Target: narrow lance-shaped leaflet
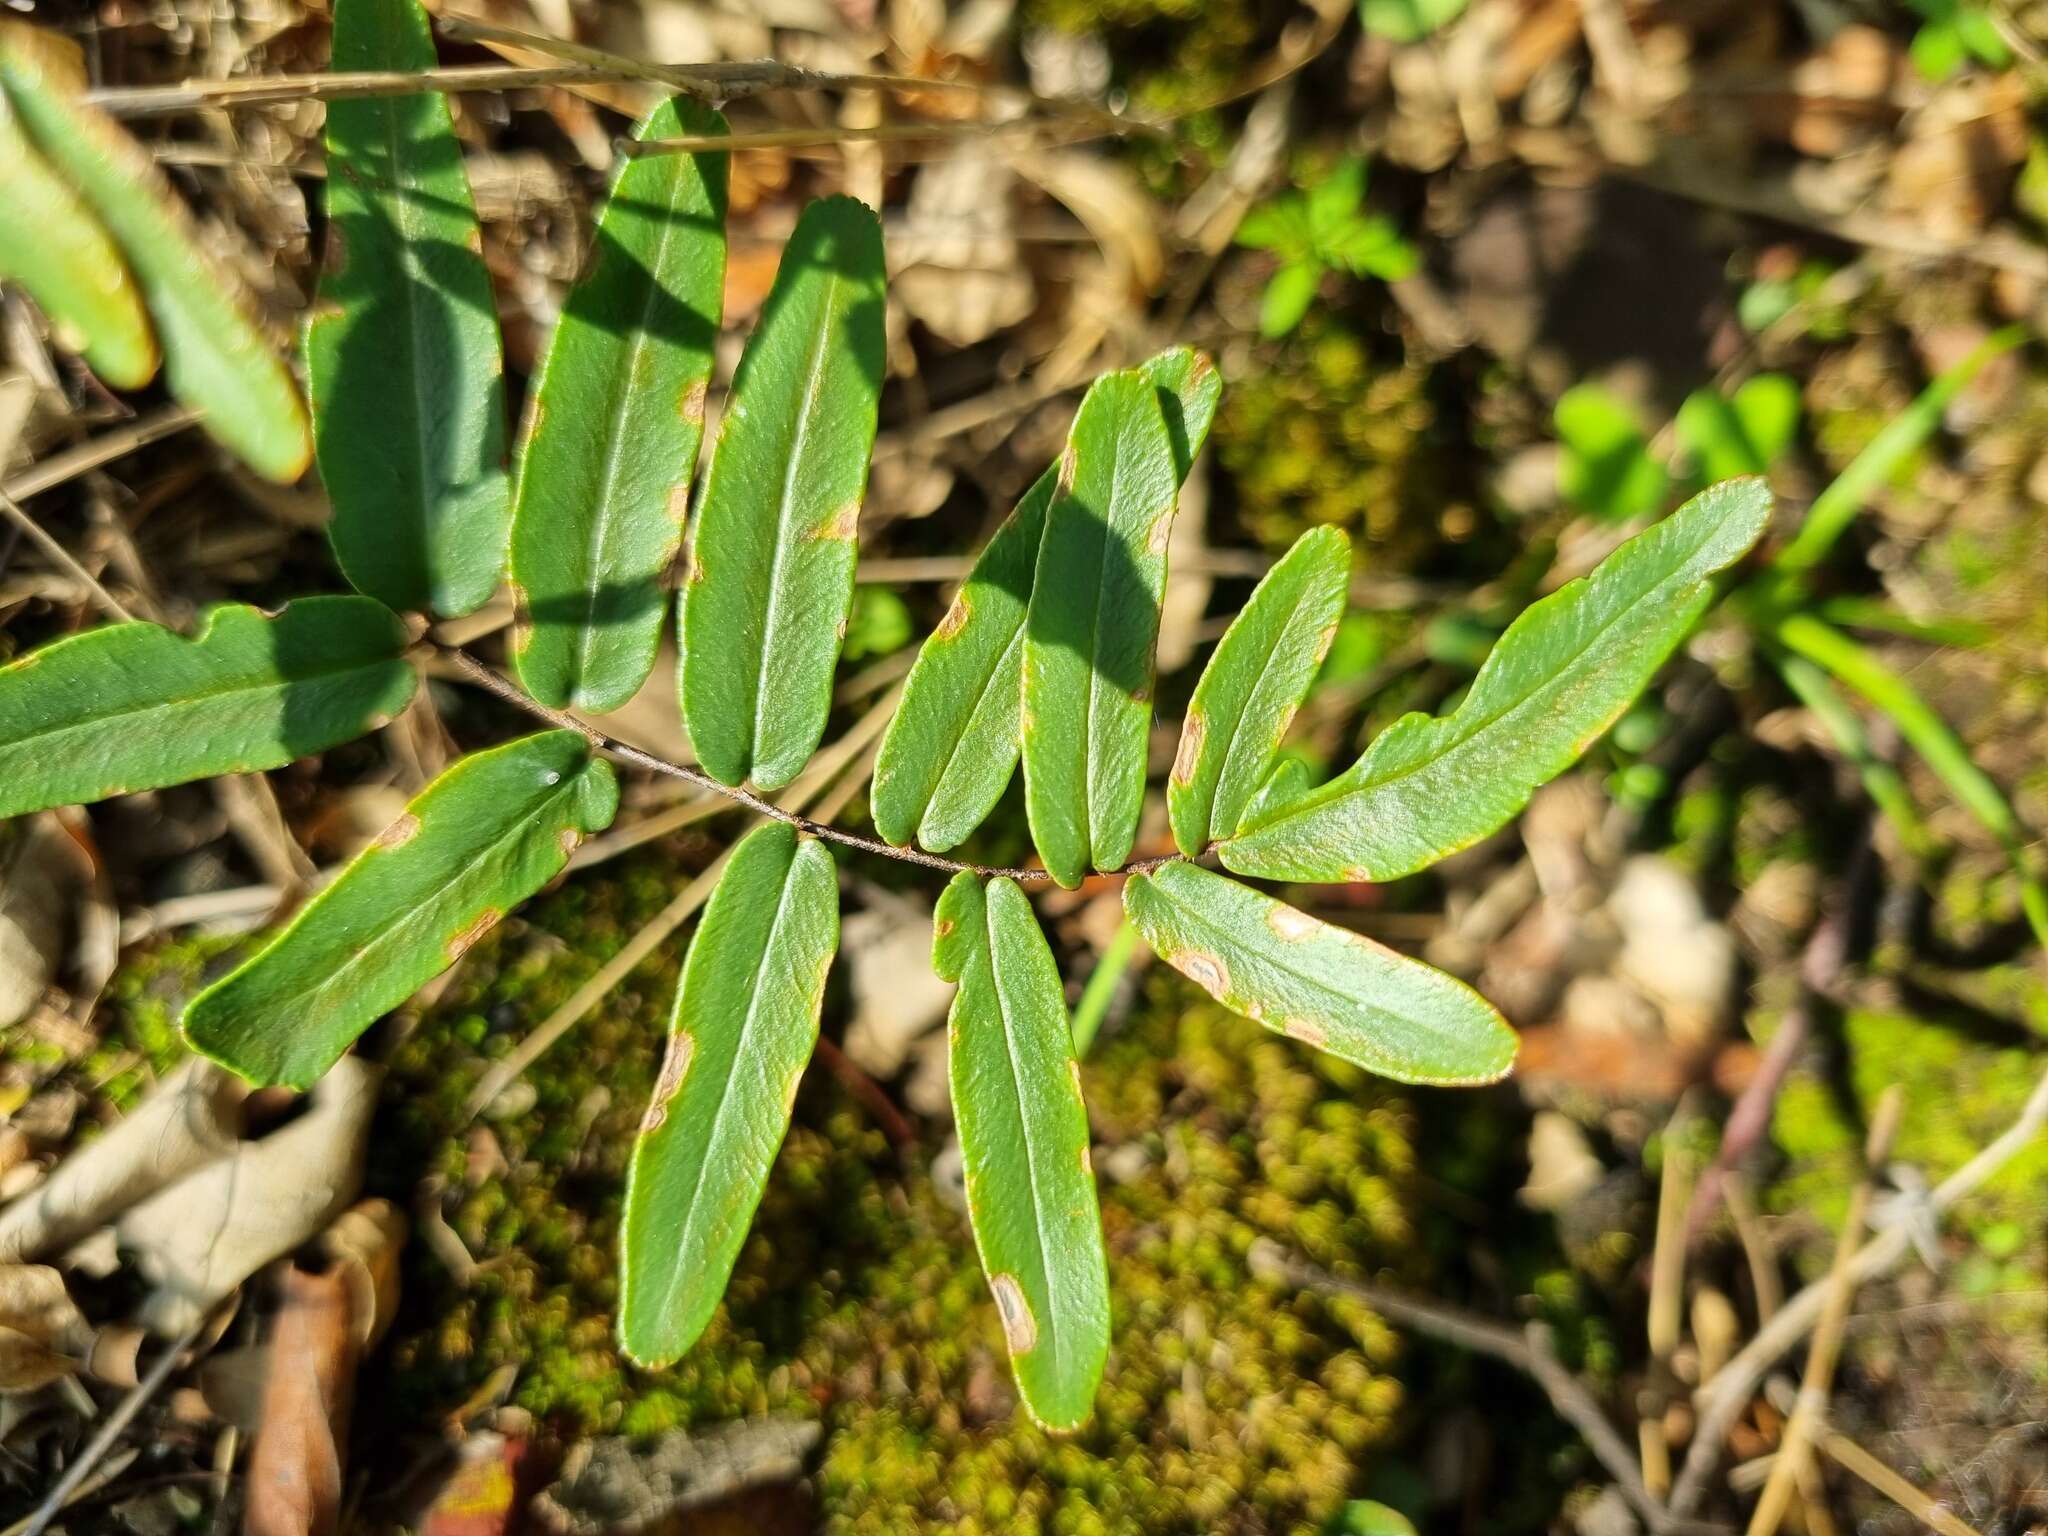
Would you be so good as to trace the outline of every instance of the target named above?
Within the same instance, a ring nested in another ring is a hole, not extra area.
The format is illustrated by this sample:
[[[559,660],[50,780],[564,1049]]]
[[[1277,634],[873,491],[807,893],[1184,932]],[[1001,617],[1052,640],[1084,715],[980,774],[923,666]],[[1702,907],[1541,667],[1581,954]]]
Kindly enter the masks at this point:
[[[877,758],[872,805],[876,828],[886,841],[901,847],[915,838],[928,851],[944,852],[958,845],[990,815],[1016,768],[1020,750],[1021,678],[1025,621],[1046,514],[1058,479],[1057,462],[1033,483],[985,548],[938,627],[922,647]],[[1184,481],[1209,432],[1221,391],[1221,380],[1207,356],[1184,346],[1156,355],[1139,367],[1159,387],[1180,480]]]
[[[1135,370],[1106,376],[1090,387],[1074,422],[1040,546],[1026,623],[1021,720],[1027,815],[1034,843],[1054,879],[1069,889],[1079,884],[1091,863],[1098,871],[1119,868],[1132,848],[1143,794],[1160,602],[1178,486],[1171,438],[1153,382]]]
[[[104,382],[121,389],[138,389],[153,377],[159,360],[156,342],[138,290],[110,236],[91,211],[34,148],[11,107],[6,92],[0,88],[0,228],[0,277],[19,282],[49,319],[58,343],[83,355]]]
[[[579,840],[608,826],[617,808],[617,778],[576,731],[555,729],[463,758],[428,786],[393,823],[251,959],[193,999],[182,1020],[183,1032],[196,1050],[252,1081],[304,1088],[321,1076],[368,1026],[449,966],[508,912],[560,873]]]
[[[691,740],[704,769],[723,782],[776,790],[793,779],[818,746],[829,714],[831,683],[852,601],[858,521],[875,433],[885,345],[881,230],[874,212],[852,198],[832,197],[811,204],[799,219],[754,333],[747,343],[720,423],[694,530],[681,606],[681,701]]]
[[[1234,831],[1272,769],[1282,738],[1326,655],[1344,608],[1349,574],[1349,540],[1341,530],[1326,527],[1307,531],[1265,576],[1215,648],[1191,699],[1167,789],[1169,815],[1177,846],[1190,857]]]
[[[334,509],[328,532],[338,562],[352,585],[396,608],[451,615],[470,612],[488,600],[503,570],[510,519],[501,346],[491,281],[483,259],[480,229],[445,94],[426,93],[334,101],[327,106],[326,259],[305,340],[319,466]],[[336,71],[417,71],[434,67],[436,56],[426,14],[416,0],[337,0],[331,68]]]
[[[662,579],[680,545],[703,426],[724,284],[727,157],[723,152],[626,156],[599,217],[590,267],[569,294],[543,360],[520,454],[509,565],[521,612],[512,653],[521,682],[533,696],[550,705],[603,713],[623,705],[646,679],[654,665],[664,607]],[[639,140],[724,133],[722,116],[678,96],[655,107],[635,131]]]
[[[1383,1076],[1409,1083],[1457,1087],[1494,1081],[1511,1068],[1518,1045],[1513,1031],[1485,999],[1454,977],[1193,864],[1176,862],[1127,880],[1125,912],[1155,952],[1226,1006],[1274,1030]]]
[[[620,1335],[626,1354],[645,1367],[670,1363],[694,1344],[716,1310],[787,1128],[800,1077],[815,1045],[826,975],[838,943],[837,880],[827,846],[780,823],[764,823],[740,842],[714,891],[684,962],[664,1061],[629,1164],[622,1233]]]
[[[163,351],[170,390],[178,399],[205,412],[204,428],[262,476],[282,483],[297,479],[311,462],[312,446],[306,411],[290,372],[256,327],[243,286],[205,254],[197,227],[150,154],[111,118],[81,100],[85,72],[73,46],[48,31],[21,21],[0,20],[0,84],[39,151],[70,183],[112,236],[143,296]]]
[[[106,626],[53,642],[0,669],[0,818],[231,773],[272,769],[368,733],[390,720],[412,698],[417,674],[403,655],[412,637],[399,617],[365,597],[331,596],[298,599],[272,615],[241,604],[209,609],[195,637],[139,621]]]
[[[933,966],[939,977],[959,983],[948,1019],[950,1085],[961,1146],[969,1215],[1025,1405],[1039,1421],[1054,1429],[1073,1429],[1088,1417],[1107,1356],[1110,1320],[1106,1262],[1089,1150],[1089,1129],[1058,969],[1028,901],[1014,882],[999,878],[984,884],[970,871],[950,883],[935,912]]]
[[[1385,730],[1347,772],[1309,794],[1268,811],[1220,845],[1223,864],[1241,874],[1283,880],[1384,881],[1414,872],[1487,836],[1524,808],[1535,788],[1570,765],[1617,720],[1714,600],[1714,574],[1738,560],[1761,537],[1771,500],[1763,481],[1751,478],[1711,487],[1666,519],[1625,543],[1595,569],[1530,607],[1502,634],[1457,709],[1447,716],[1407,715]]]

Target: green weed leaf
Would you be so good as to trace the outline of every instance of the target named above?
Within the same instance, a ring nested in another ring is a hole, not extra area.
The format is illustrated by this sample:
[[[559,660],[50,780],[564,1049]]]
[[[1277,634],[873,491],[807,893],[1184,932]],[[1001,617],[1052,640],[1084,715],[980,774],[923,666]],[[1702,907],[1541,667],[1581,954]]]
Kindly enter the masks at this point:
[[[1398,43],[1411,43],[1421,40],[1447,25],[1464,11],[1467,0],[1358,0],[1359,15],[1365,32]]]
[[[1191,856],[1236,830],[1244,812],[1270,772],[1289,723],[1317,675],[1345,605],[1350,565],[1348,539],[1340,529],[1325,527],[1306,532],[1262,580],[1218,644],[1197,685],[1188,709],[1166,795],[1175,844]]]
[[[222,605],[209,611],[194,639],[150,623],[119,623],[56,641],[0,670],[0,818],[223,774],[273,768],[363,735],[405,707],[417,677],[403,655],[410,638],[398,617],[367,598],[332,596],[300,599],[271,616],[244,605]]]
[[[876,828],[886,841],[901,847],[913,838],[934,853],[953,848],[983,822],[998,801],[1019,760],[1023,632],[1046,515],[1059,475],[1054,464],[1031,486],[985,548],[944,618],[921,649],[876,760],[872,807]],[[1208,357],[1185,346],[1157,355],[1139,368],[1160,389],[1178,475],[1184,479],[1207,437],[1221,393],[1221,381]]]
[[[325,268],[305,337],[320,470],[334,508],[328,534],[350,584],[397,609],[462,615],[481,605],[495,589],[503,567],[510,520],[500,331],[479,226],[445,94],[426,92],[330,102],[326,122],[328,241]],[[334,14],[333,71],[423,70],[437,63],[428,20],[417,0],[339,0]]]
[[[1411,873],[1487,836],[1521,810],[1536,787],[1570,766],[1623,712],[1713,601],[1714,574],[1739,559],[1760,537],[1769,517],[1770,495],[1762,480],[1744,479],[1709,488],[1666,519],[1621,546],[1593,572],[1532,605],[1501,636],[1459,707],[1448,716],[1406,715],[1379,736],[1352,768],[1322,788],[1252,822],[1220,848],[1224,865],[1239,873],[1266,878],[1330,881],[1384,881]]]
[[[1730,398],[1711,388],[1693,392],[1681,405],[1675,423],[1677,434],[1692,454],[1702,478],[1709,482],[1766,473],[1791,446],[1796,436],[1802,409],[1797,381],[1784,374],[1760,374],[1746,381]]]
[[[879,220],[851,197],[833,197],[810,204],[797,223],[756,329],[747,343],[721,423],[695,529],[681,611],[681,697],[692,742],[705,769],[725,783],[778,789],[793,778],[816,749],[828,718],[832,677],[853,592],[858,521],[873,443],[884,360],[884,261]]]
[[[949,1014],[949,1076],[963,1158],[969,1215],[1025,1405],[1037,1420],[1056,1431],[1076,1428],[1088,1418],[1108,1353],[1110,1317],[1106,1260],[1089,1149],[1089,1131],[1059,972],[1027,897],[1007,878],[983,883],[969,871],[951,882],[936,909],[933,966],[941,978],[959,983]]]
[[[607,827],[617,807],[617,782],[609,765],[591,756],[586,740],[574,731],[555,729],[464,758],[433,782],[388,829],[252,958],[194,999],[184,1014],[183,1030],[192,1047],[253,1082],[306,1087],[319,1078],[368,1026],[450,965],[509,911],[558,874],[581,837]]]
[[[1646,438],[1628,406],[1604,387],[1589,383],[1567,390],[1554,407],[1554,423],[1560,444],[1558,471],[1560,495],[1572,506],[1609,521],[1624,521],[1653,513],[1663,504],[1669,482],[1665,470],[1649,453]]]
[[[154,335],[132,277],[104,226],[34,148],[4,92],[0,89],[0,210],[0,277],[17,281],[48,317],[58,342],[82,355],[104,381],[117,388],[138,389],[154,376],[159,359]]]
[[[760,825],[738,844],[711,898],[684,962],[664,1060],[629,1166],[622,1234],[620,1334],[625,1353],[644,1366],[668,1364],[690,1349],[709,1322],[730,1276],[787,1126],[799,1080],[815,1045],[826,975],[839,938],[835,863],[823,842],[802,838],[782,822]]]
[[[1950,401],[1993,360],[2027,340],[2026,328],[2013,325],[1996,332],[1931,382],[1904,411],[1890,421],[1840,474],[1816,497],[1794,538],[1778,554],[1773,564],[1781,572],[1800,573],[1819,564],[1877,491],[1891,480],[1905,460],[1925,443],[1937,429]]]
[[[1487,1001],[1452,976],[1192,864],[1177,862],[1127,880],[1125,912],[1157,954],[1227,1007],[1279,1032],[1385,1077],[1421,1085],[1468,1085],[1495,1081],[1511,1068],[1517,1048],[1516,1035]]]
[[[511,546],[511,574],[523,611],[513,656],[521,682],[542,703],[603,713],[623,705],[647,678],[655,660],[664,604],[660,582],[680,544],[703,427],[724,283],[727,155],[705,153],[626,156],[597,224],[593,262],[569,295],[542,365],[520,457]],[[641,140],[724,133],[724,118],[682,97],[657,105],[636,131]]]
[[[1029,829],[1048,870],[1062,886],[1077,886],[1089,865],[1107,871],[1121,866],[1134,842],[1144,785],[1156,641],[1167,549],[1179,487],[1172,439],[1161,409],[1161,392],[1144,373],[1133,370],[1104,376],[1091,387],[1076,416],[1046,519],[1026,621],[1023,676],[1022,750]]]
[[[150,154],[106,114],[83,103],[84,69],[66,42],[23,21],[0,21],[0,83],[37,148],[79,194],[114,239],[148,307],[163,351],[169,388],[182,402],[205,411],[205,429],[265,478],[287,483],[297,479],[311,462],[312,446],[305,408],[289,370],[250,318],[250,306],[240,283],[205,254],[196,226]]]
[[[2029,867],[2028,834],[1997,785],[1971,758],[1967,747],[1947,723],[1908,682],[1861,645],[1812,614],[1799,612],[1777,618],[1771,636],[1787,651],[1820,667],[1891,719],[1905,739],[1978,822],[1994,835],[2007,853],[2018,876],[2023,910],[2038,941],[2048,947],[2048,885]]]

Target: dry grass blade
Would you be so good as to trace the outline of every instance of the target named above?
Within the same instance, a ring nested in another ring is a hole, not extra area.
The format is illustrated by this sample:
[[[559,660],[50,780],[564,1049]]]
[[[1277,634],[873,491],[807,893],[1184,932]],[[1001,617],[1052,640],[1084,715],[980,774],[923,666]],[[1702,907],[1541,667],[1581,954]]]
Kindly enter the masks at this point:
[[[1878,1176],[1898,1128],[1903,1108],[1903,1088],[1895,1083],[1884,1092],[1873,1115],[1865,1150],[1865,1172],[1852,1191],[1845,1221],[1827,1277],[1822,1311],[1808,1356],[1798,1401],[1784,1432],[1777,1461],[1752,1516],[1747,1536],[1774,1536],[1804,1464],[1809,1439],[1824,1413],[1855,1288],[1850,1273]]]
[[[1699,1424],[1671,1498],[1671,1508],[1681,1515],[1697,1510],[1724,1448],[1728,1432],[1772,1364],[1816,1326],[1831,1292],[1830,1279],[1822,1278],[1792,1297],[1739,1353],[1695,1394]],[[1933,1190],[1927,1201],[1933,1216],[1943,1215],[1991,1179],[2048,1127],[2048,1072],[2042,1073],[2013,1124]],[[1888,1271],[1908,1253],[1912,1242],[1909,1224],[1898,1223],[1858,1249],[1846,1267],[1848,1285],[1857,1285]]]

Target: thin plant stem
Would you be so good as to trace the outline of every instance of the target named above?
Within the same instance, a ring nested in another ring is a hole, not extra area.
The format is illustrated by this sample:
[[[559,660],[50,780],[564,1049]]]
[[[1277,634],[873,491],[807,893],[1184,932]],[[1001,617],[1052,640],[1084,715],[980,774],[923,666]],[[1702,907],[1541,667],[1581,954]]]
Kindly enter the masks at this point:
[[[597,748],[633,765],[683,780],[816,837],[873,854],[953,874],[971,872],[984,879],[1002,877],[1022,883],[1049,881],[1051,877],[1047,870],[983,865],[951,859],[908,846],[898,847],[829,824],[767,800],[743,787],[727,785],[702,771],[612,739],[576,717],[539,703],[478,659],[459,649],[445,653],[462,675],[503,700],[555,726],[579,732]],[[1103,875],[1124,875],[1150,872],[1182,858],[1178,853],[1135,860]]]

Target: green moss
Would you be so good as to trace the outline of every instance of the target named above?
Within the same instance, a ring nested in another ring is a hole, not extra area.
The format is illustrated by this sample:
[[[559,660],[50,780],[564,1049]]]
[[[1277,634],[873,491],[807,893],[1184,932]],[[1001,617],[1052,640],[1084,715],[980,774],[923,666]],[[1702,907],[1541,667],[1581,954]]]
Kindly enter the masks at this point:
[[[1773,1123],[1773,1137],[1791,1165],[1768,1193],[1772,1209],[1810,1215],[1830,1235],[1838,1229],[1860,1168],[1864,1125],[1879,1095],[1894,1082],[1903,1086],[1907,1101],[1892,1160],[1916,1166],[1932,1184],[1949,1175],[2012,1123],[2040,1073],[2038,1053],[1980,1043],[1946,1026],[1899,1014],[1853,1011],[1843,1019],[1846,1088],[1856,1108],[1853,1124],[1835,1087],[1810,1074],[1794,1074],[1780,1095]],[[2048,1197],[2048,1142],[2036,1142],[1955,1212],[1953,1220],[1972,1238],[2015,1221],[2031,1234],[2036,1264],[2048,1257],[2037,1217]],[[1823,1244],[1815,1262],[1825,1262]]]
[[[1373,549],[1377,563],[1435,545],[1447,530],[1438,520],[1452,500],[1441,456],[1432,451],[1437,420],[1425,366],[1409,360],[1390,364],[1375,359],[1364,338],[1320,310],[1305,320],[1295,340],[1277,349],[1271,370],[1232,382],[1216,427],[1218,459],[1234,478],[1242,517],[1252,533],[1271,550],[1285,549],[1305,528],[1327,524],[1344,527]]]
[[[1312,1532],[1342,1505],[1402,1411],[1399,1337],[1363,1307],[1277,1292],[1248,1278],[1244,1255],[1258,1236],[1276,1237],[1330,1267],[1420,1283],[1413,1113],[1395,1090],[1200,1002],[1177,978],[1157,977],[1136,1022],[1092,1057],[1085,1079],[1098,1136],[1116,1318],[1111,1365],[1094,1423],[1070,1440],[1051,1439],[1021,1416],[966,1224],[930,1180],[925,1147],[910,1170],[829,1078],[810,1078],[725,1303],[702,1343],[673,1369],[643,1373],[623,1363],[611,1343],[612,1262],[624,1161],[650,1080],[682,942],[668,944],[528,1075],[537,1097],[528,1111],[463,1131],[458,1109],[485,1064],[533,1027],[665,900],[675,875],[647,864],[616,880],[569,885],[473,952],[454,985],[395,1056],[376,1174],[383,1191],[410,1203],[421,1175],[438,1171],[452,1190],[442,1209],[480,1269],[464,1289],[415,1243],[390,1358],[392,1411],[410,1423],[449,1410],[507,1364],[520,1368],[514,1398],[568,1435],[604,1430],[636,1434],[766,1412],[822,1416],[829,1432],[820,1473],[830,1531],[846,1536],[942,1522],[963,1532],[1176,1529]]]

